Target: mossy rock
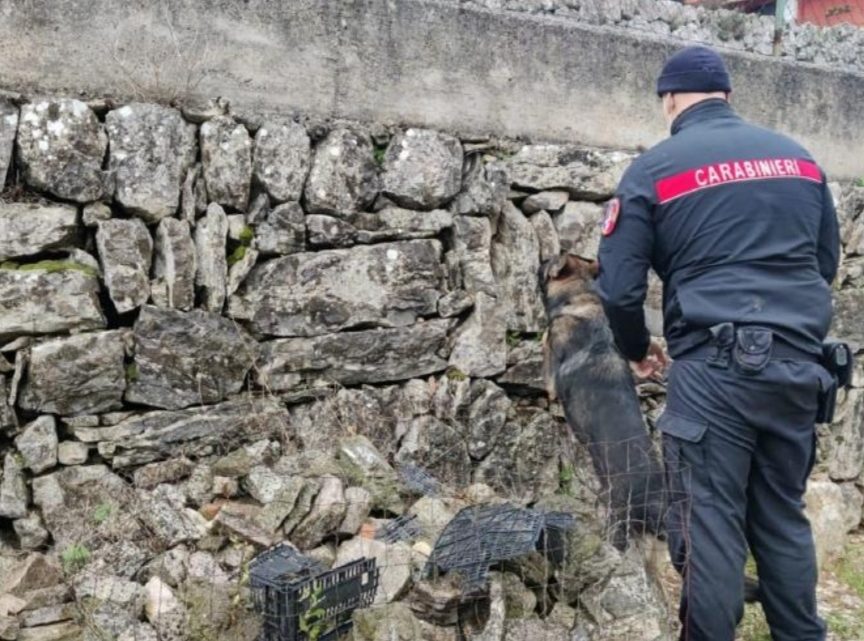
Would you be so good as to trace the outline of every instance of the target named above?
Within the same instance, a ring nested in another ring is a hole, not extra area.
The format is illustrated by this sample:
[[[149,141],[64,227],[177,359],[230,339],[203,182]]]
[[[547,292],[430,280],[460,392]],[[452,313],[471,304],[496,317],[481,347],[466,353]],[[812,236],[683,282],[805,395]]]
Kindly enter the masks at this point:
[[[53,273],[67,271],[77,271],[83,273],[88,276],[94,278],[98,277],[98,272],[91,266],[69,260],[45,260],[34,263],[21,264],[11,261],[0,263],[0,269],[14,271],[44,271],[47,273]]]

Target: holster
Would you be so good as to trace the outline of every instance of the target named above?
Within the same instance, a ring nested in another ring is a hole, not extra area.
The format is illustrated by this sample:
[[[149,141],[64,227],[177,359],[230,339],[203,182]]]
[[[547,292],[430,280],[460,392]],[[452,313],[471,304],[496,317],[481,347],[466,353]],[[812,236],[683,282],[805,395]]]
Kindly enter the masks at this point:
[[[827,389],[820,390],[816,423],[831,423],[834,419],[837,397],[837,392],[840,387],[847,388],[851,386],[854,364],[853,354],[848,344],[829,338],[823,343],[821,364],[831,375],[832,382]]]

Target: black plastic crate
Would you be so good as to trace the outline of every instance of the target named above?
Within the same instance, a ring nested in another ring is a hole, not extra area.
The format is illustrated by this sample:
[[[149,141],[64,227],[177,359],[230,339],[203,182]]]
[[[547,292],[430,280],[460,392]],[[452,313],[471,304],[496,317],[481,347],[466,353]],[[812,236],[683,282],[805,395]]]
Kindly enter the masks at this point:
[[[374,559],[361,559],[329,571],[321,564],[304,556],[286,544],[281,544],[262,553],[250,563],[250,582],[255,608],[262,617],[262,627],[259,641],[309,641],[311,635],[307,633],[310,627],[317,632],[317,641],[334,641],[349,631],[352,625],[351,616],[354,610],[371,606],[374,599],[378,583],[378,570]]]

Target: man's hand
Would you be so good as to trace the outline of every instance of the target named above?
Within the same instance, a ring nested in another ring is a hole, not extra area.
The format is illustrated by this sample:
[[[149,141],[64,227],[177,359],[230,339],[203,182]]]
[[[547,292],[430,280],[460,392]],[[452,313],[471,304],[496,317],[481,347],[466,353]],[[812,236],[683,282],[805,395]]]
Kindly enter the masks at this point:
[[[661,378],[665,370],[669,363],[669,359],[665,351],[657,339],[652,338],[649,345],[648,351],[644,359],[640,361],[630,361],[629,363],[631,370],[637,379]]]

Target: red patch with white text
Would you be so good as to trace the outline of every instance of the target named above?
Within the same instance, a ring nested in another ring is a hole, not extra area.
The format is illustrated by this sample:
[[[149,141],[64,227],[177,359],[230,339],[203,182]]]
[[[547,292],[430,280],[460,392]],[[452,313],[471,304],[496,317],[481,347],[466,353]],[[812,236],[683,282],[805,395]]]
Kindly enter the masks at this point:
[[[604,220],[603,220],[601,232],[603,236],[608,236],[612,234],[616,227],[620,211],[620,199],[616,197],[607,202],[604,209]]]

